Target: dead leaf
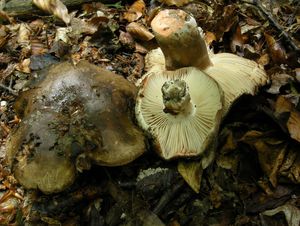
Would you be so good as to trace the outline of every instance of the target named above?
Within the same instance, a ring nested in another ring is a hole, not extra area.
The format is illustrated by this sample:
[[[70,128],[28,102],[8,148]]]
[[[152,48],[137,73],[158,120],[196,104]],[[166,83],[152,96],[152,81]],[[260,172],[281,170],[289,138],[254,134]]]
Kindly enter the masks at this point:
[[[203,171],[202,165],[200,161],[188,161],[180,160],[178,164],[178,171],[190,187],[197,193],[199,193],[200,189],[201,180]]]
[[[71,16],[69,15],[67,7],[59,0],[33,0],[33,4],[37,6],[39,8],[51,14],[52,14],[62,20],[67,24],[69,24],[71,20]]]
[[[38,55],[46,53],[48,50],[46,46],[43,42],[38,39],[35,39],[31,40],[31,51],[32,55]]]
[[[276,117],[281,116],[279,115],[283,113],[290,112],[292,110],[293,106],[291,102],[290,102],[284,97],[280,95],[277,99],[274,106],[275,114]]]
[[[231,50],[231,51],[235,53],[236,51],[237,53],[237,48],[238,46],[240,50],[243,49],[243,44],[244,46],[246,39],[247,41],[247,37],[246,35],[242,35],[241,31],[241,27],[239,26],[237,26],[236,30],[233,36],[230,44]]]
[[[293,81],[293,77],[287,74],[283,73],[276,73],[271,75],[271,85],[267,92],[273,94],[279,94],[280,92],[280,88],[285,85],[287,85],[292,79]]]
[[[270,63],[270,59],[269,54],[265,53],[266,54],[261,55],[257,62],[259,64],[263,66],[265,66],[269,64]]]
[[[205,40],[207,44],[207,45],[211,45],[213,41],[217,41],[215,34],[213,32],[209,32],[209,31],[205,33]]]
[[[264,172],[269,178],[271,183],[275,188],[277,185],[277,181],[280,167],[283,164],[284,158],[287,152],[287,144],[285,141],[271,135],[268,135],[262,132],[257,131],[249,131],[244,135],[240,141],[244,142],[252,146],[256,149],[261,167]]]
[[[137,0],[132,4],[128,10],[128,11],[123,14],[124,19],[128,21],[128,22],[132,22],[137,20],[144,15],[146,7],[145,2],[142,0]]]
[[[9,35],[7,30],[5,26],[4,25],[0,25],[0,49],[7,44],[8,40],[10,35]]]
[[[287,123],[287,127],[291,137],[299,142],[300,142],[300,113],[298,111],[294,110],[290,112],[291,113]]]
[[[21,23],[23,24],[20,24],[17,40],[17,41],[20,45],[22,47],[28,47],[30,42],[30,38],[31,32],[29,25],[25,23]]]
[[[61,40],[62,41],[68,44],[72,43],[71,42],[68,33],[69,35],[72,30],[70,27],[64,28],[66,27],[59,27],[58,29],[57,27],[55,38],[54,40],[57,41]]]
[[[142,25],[139,24],[135,22],[131,22],[131,23],[127,25],[126,29],[134,38],[145,41],[149,41],[154,38],[154,35],[146,28]]]
[[[17,70],[24,73],[30,73],[31,71],[29,66],[30,64],[30,59],[28,58],[26,59],[25,59],[16,66],[16,70]]]
[[[300,155],[298,151],[299,146],[293,146],[289,151],[285,159],[285,161],[282,165],[280,169],[280,174],[285,177],[286,177],[291,181],[294,183],[299,184],[300,182]]]
[[[160,2],[169,6],[174,5],[178,7],[188,4],[190,2],[192,2],[192,0],[157,0]]]
[[[262,212],[263,215],[270,216],[276,215],[277,213],[282,212],[284,213],[286,220],[289,226],[299,226],[300,224],[300,209],[295,206],[290,204],[287,204],[283,205],[271,210],[269,210]]]
[[[286,63],[287,59],[287,55],[285,50],[284,48],[279,41],[278,41],[270,35],[266,33],[264,33],[265,38],[267,43],[270,54],[271,57],[274,62],[277,63],[281,64]]]

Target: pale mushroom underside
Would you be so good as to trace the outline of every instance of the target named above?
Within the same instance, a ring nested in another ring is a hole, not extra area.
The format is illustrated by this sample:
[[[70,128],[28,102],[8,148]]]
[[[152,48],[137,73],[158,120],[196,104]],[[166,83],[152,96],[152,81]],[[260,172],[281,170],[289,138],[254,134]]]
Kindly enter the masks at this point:
[[[197,156],[204,152],[207,146],[210,142],[214,133],[218,128],[221,115],[222,103],[222,92],[216,82],[208,76],[199,70],[191,68],[183,68],[172,72],[168,71],[163,72],[153,73],[142,82],[136,107],[136,113],[140,126],[154,137],[159,150],[158,151],[161,156],[166,159],[183,156]],[[192,103],[194,106],[194,111],[190,114],[186,116],[182,115],[172,115],[163,111],[164,107],[161,88],[165,82],[173,79],[180,79],[185,81],[188,85]]]
[[[244,94],[249,94],[254,95],[259,87],[265,85],[268,81],[268,77],[263,69],[256,62],[228,53],[224,53],[214,54],[210,52],[210,59],[213,65],[206,68],[203,71],[215,80],[220,86],[224,93],[224,103],[223,116],[225,116],[230,108],[233,102],[239,97]],[[159,71],[165,70],[165,61],[164,56],[160,48],[158,48],[149,52],[145,59],[147,72],[142,79]]]

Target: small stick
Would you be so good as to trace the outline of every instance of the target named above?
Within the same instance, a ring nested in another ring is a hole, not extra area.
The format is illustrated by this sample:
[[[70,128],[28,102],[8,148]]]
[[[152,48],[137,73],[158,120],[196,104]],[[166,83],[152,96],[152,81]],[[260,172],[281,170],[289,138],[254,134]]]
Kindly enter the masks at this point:
[[[12,94],[16,96],[17,96],[17,92],[9,87],[6,86],[0,83],[0,88],[2,88],[8,91]]]
[[[300,52],[300,47],[295,43],[293,39],[284,29],[276,20],[271,13],[266,10],[261,3],[260,0],[245,0],[242,2],[248,3],[246,4],[251,4],[257,7],[267,18],[275,27],[281,34],[286,40],[288,43],[295,51]]]
[[[156,39],[164,54],[166,63],[166,70],[175,70],[179,68],[191,66],[197,67],[201,69],[204,69],[212,64],[209,58],[207,47],[205,42],[201,31],[199,30],[195,19],[185,12],[181,10],[174,10],[170,9],[168,10],[164,10],[158,13],[154,19],[152,20],[151,25],[153,31]]]

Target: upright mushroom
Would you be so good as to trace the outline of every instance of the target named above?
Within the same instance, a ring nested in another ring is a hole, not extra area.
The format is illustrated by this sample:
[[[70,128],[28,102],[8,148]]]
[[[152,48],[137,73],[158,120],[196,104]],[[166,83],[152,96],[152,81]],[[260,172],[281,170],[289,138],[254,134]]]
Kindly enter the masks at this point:
[[[192,66],[201,70],[216,80],[224,92],[225,103],[223,111],[223,115],[225,115],[234,101],[243,94],[250,94],[254,95],[257,91],[259,87],[264,85],[268,82],[268,78],[262,67],[255,62],[229,53],[221,53],[215,54],[209,51],[204,39],[202,29],[198,27],[194,18],[182,10],[167,9],[158,13],[151,23],[152,28],[160,48],[150,52],[146,58],[146,67],[149,72],[146,76],[156,73],[163,69],[170,70],[175,70],[179,68]]]
[[[255,62],[228,53],[216,54],[210,53],[203,37],[202,31],[197,26],[195,19],[183,11],[171,9],[160,11],[152,21],[151,25],[160,48],[152,50],[146,57],[146,68],[147,72],[140,81],[139,85],[140,89],[136,107],[136,114],[140,126],[152,136],[157,147],[156,149],[163,158],[168,159],[183,156],[187,157],[203,155],[202,166],[206,167],[212,159],[213,153],[205,153],[214,143],[214,139],[218,130],[221,119],[227,112],[234,100],[244,93],[254,94],[258,87],[265,84],[268,79],[264,70]],[[224,92],[224,101],[222,97]]]
[[[93,164],[112,166],[125,165],[138,157],[145,151],[144,137],[142,131],[132,122],[136,93],[136,88],[122,77],[83,61],[76,65],[66,62],[54,66],[40,76],[30,89],[22,94],[16,105],[16,111],[24,118],[19,126],[12,134],[7,143],[7,158],[18,181],[27,188],[37,188],[46,193],[50,193],[62,191],[74,181],[77,171],[88,169]]]

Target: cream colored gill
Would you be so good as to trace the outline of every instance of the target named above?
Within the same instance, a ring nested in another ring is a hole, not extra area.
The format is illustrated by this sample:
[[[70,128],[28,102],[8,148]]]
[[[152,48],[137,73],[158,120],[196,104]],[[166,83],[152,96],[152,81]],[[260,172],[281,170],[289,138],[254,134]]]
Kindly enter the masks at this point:
[[[194,68],[184,68],[176,71],[152,74],[147,79],[143,94],[143,99],[140,104],[143,121],[148,125],[147,128],[152,135],[157,138],[162,150],[162,154],[166,159],[182,155],[196,155],[201,154],[204,150],[203,144],[209,136],[215,129],[217,125],[216,120],[218,113],[222,108],[222,95],[216,82],[204,73]],[[165,82],[173,79],[183,79],[188,85],[192,103],[195,107],[193,113],[187,116],[181,115],[173,115],[163,112],[164,107],[161,88]]]
[[[258,87],[262,84],[266,84],[268,79],[266,74],[264,70],[255,62],[247,59],[242,58],[232,54],[226,53],[222,53],[211,56],[211,60],[214,66],[206,68],[205,71],[210,76],[215,79],[220,86],[224,91],[225,102],[224,109],[224,113],[225,115],[232,104],[237,98],[243,94],[249,94],[254,95]]]

